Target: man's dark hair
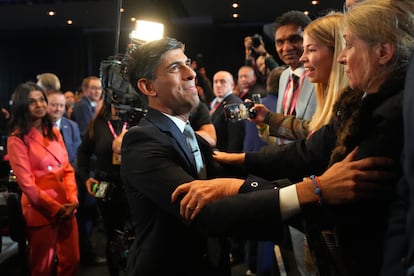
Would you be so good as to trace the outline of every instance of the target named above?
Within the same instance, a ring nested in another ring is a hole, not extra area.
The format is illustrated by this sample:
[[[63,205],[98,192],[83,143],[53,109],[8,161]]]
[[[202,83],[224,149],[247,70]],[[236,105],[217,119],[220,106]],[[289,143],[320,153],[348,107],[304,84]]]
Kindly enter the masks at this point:
[[[131,54],[128,67],[129,76],[129,80],[132,86],[138,91],[137,84],[138,80],[142,78],[146,78],[152,80],[156,79],[155,72],[162,58],[166,52],[171,50],[178,49],[182,49],[184,52],[184,44],[181,42],[173,38],[166,37],[159,40],[149,42],[142,45],[136,48]]]
[[[274,31],[276,31],[279,27],[287,25],[294,24],[301,27],[303,30],[311,21],[310,17],[306,15],[301,11],[292,10],[284,13],[280,16],[276,18],[274,24],[273,23]]]

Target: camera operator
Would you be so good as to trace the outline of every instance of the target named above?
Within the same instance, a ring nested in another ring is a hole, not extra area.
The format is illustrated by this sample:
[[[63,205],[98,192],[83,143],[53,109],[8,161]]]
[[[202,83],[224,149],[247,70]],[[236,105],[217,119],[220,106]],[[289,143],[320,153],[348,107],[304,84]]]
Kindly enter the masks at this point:
[[[273,58],[273,56],[268,53],[265,47],[262,36],[256,34],[252,36],[248,36],[244,38],[245,56],[245,64],[253,67],[260,82],[264,85],[266,77],[268,72],[279,66],[278,62]]]
[[[117,116],[117,112],[112,101],[112,93],[107,90],[104,95],[104,100],[103,105],[96,117],[89,126],[89,128],[83,139],[78,151],[78,163],[80,175],[83,182],[86,186],[87,191],[97,199],[99,208],[103,219],[106,236],[106,257],[108,261],[110,276],[119,275],[120,270],[124,269],[126,259],[123,258],[123,252],[127,249],[123,239],[119,234],[124,232],[129,222],[129,210],[120,176],[120,155],[113,150],[113,141],[123,135],[128,127],[128,122],[122,120]],[[93,177],[89,176],[90,168],[90,157],[95,154],[96,156],[96,163]]]
[[[202,55],[198,54],[195,60],[194,58],[191,62],[191,66],[196,73],[197,74],[196,79],[196,84],[199,95],[202,102],[208,105],[214,98],[214,94],[211,80],[208,78],[206,68],[202,60]]]

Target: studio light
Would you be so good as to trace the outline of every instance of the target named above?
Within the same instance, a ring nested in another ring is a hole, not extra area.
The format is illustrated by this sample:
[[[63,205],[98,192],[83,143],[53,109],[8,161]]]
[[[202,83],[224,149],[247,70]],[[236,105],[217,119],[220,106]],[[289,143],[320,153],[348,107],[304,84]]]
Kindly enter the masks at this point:
[[[135,29],[130,33],[130,39],[135,40],[136,40],[141,43],[144,43],[150,41],[161,39],[163,36],[164,29],[164,25],[163,24],[154,22],[141,20],[137,20],[136,23]]]

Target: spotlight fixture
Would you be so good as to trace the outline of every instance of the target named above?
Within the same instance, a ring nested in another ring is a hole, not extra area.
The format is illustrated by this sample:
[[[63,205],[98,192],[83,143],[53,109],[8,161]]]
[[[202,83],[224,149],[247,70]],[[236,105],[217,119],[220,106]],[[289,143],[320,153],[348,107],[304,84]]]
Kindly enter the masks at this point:
[[[50,10],[49,12],[48,10],[48,15],[51,16],[55,16],[56,14],[56,12],[52,10]]]
[[[65,22],[69,25],[72,25],[73,23],[74,22],[70,19],[69,19]]]
[[[239,16],[239,14],[237,13],[233,13],[232,16],[234,19],[238,18]]]
[[[316,5],[320,3],[319,2],[318,0],[312,0],[311,3],[312,5]]]
[[[232,5],[232,7],[236,9],[237,8],[239,7],[239,3],[235,2],[233,2]]]
[[[140,20],[136,20],[136,26],[134,30],[130,33],[130,39],[135,40],[140,43],[142,43],[155,40],[160,39],[163,37],[164,28],[164,24],[148,21]]]
[[[309,11],[304,11],[305,16],[306,15],[309,15]]]

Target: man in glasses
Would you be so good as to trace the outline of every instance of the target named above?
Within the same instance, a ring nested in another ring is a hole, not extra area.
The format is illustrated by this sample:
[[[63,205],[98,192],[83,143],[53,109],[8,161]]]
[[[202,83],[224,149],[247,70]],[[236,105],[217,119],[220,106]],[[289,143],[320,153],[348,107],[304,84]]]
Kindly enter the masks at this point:
[[[82,87],[83,96],[79,102],[75,104],[72,114],[72,120],[78,123],[80,131],[82,136],[86,133],[90,121],[92,120],[96,113],[96,108],[100,99],[102,98],[102,85],[101,81],[98,77],[94,76],[90,76],[83,79],[81,87]]]

